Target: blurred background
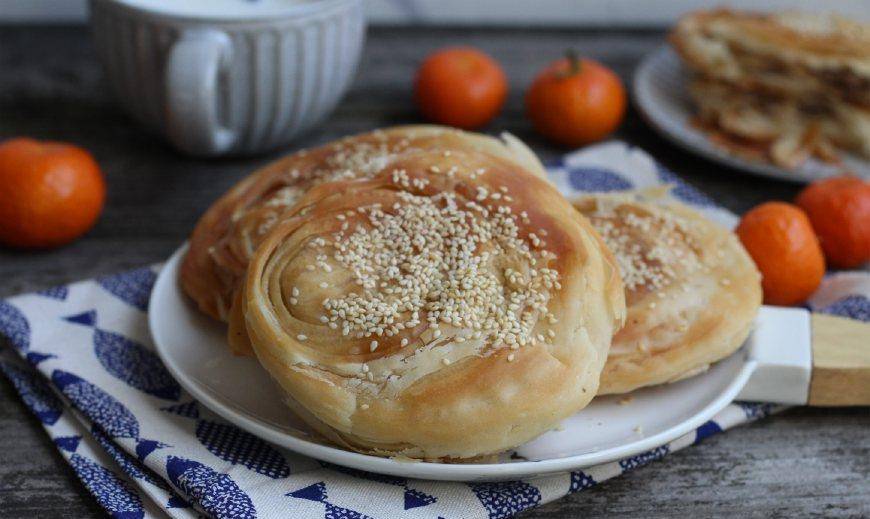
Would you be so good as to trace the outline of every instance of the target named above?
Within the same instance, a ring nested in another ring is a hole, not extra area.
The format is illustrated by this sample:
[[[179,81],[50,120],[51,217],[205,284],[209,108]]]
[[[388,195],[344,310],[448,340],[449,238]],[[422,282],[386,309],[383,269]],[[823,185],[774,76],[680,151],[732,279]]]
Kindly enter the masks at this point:
[[[426,24],[477,25],[538,25],[576,27],[664,27],[672,23],[683,13],[696,9],[727,5],[732,8],[776,11],[786,9],[835,11],[843,15],[867,18],[870,14],[870,6],[866,0],[831,0],[824,2],[812,0],[771,0],[763,2],[752,0],[733,0],[726,2],[706,0],[538,0],[531,2],[516,2],[500,0],[366,0],[366,13],[370,23],[388,25]],[[87,17],[86,0],[0,0],[0,22],[36,21],[54,23],[85,22]]]

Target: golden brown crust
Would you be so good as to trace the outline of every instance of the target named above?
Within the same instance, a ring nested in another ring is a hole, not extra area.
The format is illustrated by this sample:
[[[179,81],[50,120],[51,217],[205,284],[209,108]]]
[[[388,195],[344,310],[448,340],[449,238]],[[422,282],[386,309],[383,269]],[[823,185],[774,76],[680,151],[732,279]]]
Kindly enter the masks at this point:
[[[535,155],[519,140],[506,134],[502,141],[486,136],[435,126],[419,126],[390,128],[350,137],[310,150],[304,150],[274,161],[242,180],[212,205],[199,221],[190,238],[190,248],[181,267],[180,283],[187,294],[196,301],[201,311],[216,319],[229,322],[237,288],[252,254],[266,233],[279,222],[301,196],[310,188],[326,181],[341,179],[365,179],[389,168],[398,155],[415,150],[444,151],[454,147],[475,149],[493,156],[508,158],[522,165],[527,171],[544,178],[546,173]],[[235,344],[236,334],[230,336],[236,352],[245,353],[245,344]]]
[[[403,152],[387,168],[365,179],[339,180],[310,187],[259,244],[247,270],[242,306],[243,326],[261,364],[284,389],[290,406],[326,437],[349,448],[380,455],[446,459],[469,458],[502,451],[534,438],[585,406],[595,394],[611,337],[624,318],[624,292],[614,260],[588,222],[550,185],[508,156],[498,156],[445,134],[444,147]]]
[[[651,199],[635,193],[589,195],[574,200],[575,207],[589,219],[615,254],[626,285],[627,318],[625,326],[615,335],[602,377],[599,394],[624,393],[642,387],[674,381],[696,374],[735,351],[746,338],[761,302],[760,277],[753,263],[735,236],[678,202]]]

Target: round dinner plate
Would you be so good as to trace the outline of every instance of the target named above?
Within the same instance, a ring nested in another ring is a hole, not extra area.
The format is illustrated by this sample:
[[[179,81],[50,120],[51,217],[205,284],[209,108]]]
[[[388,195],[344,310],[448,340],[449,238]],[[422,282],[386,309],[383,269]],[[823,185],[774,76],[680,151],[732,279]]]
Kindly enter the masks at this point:
[[[692,152],[746,172],[794,182],[809,182],[822,178],[842,174],[843,168],[811,158],[793,170],[788,170],[770,163],[749,160],[735,155],[713,143],[705,132],[689,123],[694,111],[686,86],[687,73],[676,53],[668,46],[663,46],[647,56],[636,70],[633,81],[633,94],[636,105],[650,125],[674,143]],[[843,153],[842,158],[845,168],[864,178],[870,178],[870,163],[852,155]]]
[[[703,374],[680,382],[633,392],[630,399],[618,396],[596,398],[588,407],[564,421],[560,430],[551,431],[501,457],[500,462],[453,464],[414,462],[371,456],[341,449],[320,439],[283,404],[281,390],[254,358],[233,356],[225,341],[226,326],[203,315],[183,293],[177,281],[181,260],[187,248],[185,244],[170,258],[160,273],[151,295],[149,307],[149,325],[159,356],[175,378],[190,394],[223,418],[257,436],[298,453],[343,466],[402,477],[454,481],[493,481],[563,472],[621,459],[658,447],[696,429],[734,399],[755,368],[742,349]]]

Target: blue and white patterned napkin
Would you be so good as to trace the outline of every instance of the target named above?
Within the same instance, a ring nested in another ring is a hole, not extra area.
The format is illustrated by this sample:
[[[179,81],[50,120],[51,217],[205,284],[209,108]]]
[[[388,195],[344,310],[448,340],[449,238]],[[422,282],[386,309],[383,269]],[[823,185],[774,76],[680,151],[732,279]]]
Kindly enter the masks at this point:
[[[153,351],[147,324],[147,300],[158,269],[149,267],[117,275],[75,283],[0,301],[0,330],[12,347],[3,349],[0,367],[82,481],[110,516],[121,518],[208,516],[242,518],[281,516],[300,518],[502,518],[592,486],[693,444],[710,435],[768,414],[775,408],[766,404],[732,403],[707,424],[668,444],[631,458],[570,473],[513,482],[469,484],[415,480],[367,473],[322,463],[273,446],[225,422],[188,396],[167,372]],[[733,225],[735,217],[655,163],[646,153],[613,141],[574,153],[551,167],[552,179],[565,191],[639,188],[668,183],[677,185],[672,194],[726,225]],[[814,308],[870,320],[870,275],[862,272],[833,275],[809,302]]]

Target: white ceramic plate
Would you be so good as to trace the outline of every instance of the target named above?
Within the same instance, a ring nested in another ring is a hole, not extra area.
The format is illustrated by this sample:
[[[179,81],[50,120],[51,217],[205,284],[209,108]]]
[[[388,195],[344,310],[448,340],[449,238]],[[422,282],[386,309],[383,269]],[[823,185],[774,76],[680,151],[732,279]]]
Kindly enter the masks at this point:
[[[714,144],[704,132],[688,123],[694,113],[685,84],[687,75],[676,53],[670,47],[666,46],[656,50],[646,57],[635,72],[633,83],[633,94],[636,105],[646,119],[654,128],[676,144],[690,151],[740,170],[760,175],[796,182],[808,182],[821,178],[842,174],[842,168],[813,159],[808,160],[794,170],[788,170],[769,163],[748,160],[737,156]],[[870,163],[845,153],[842,158],[845,166],[851,171],[865,178],[870,178]]]
[[[634,392],[629,403],[621,405],[618,396],[597,398],[585,409],[565,421],[563,430],[549,432],[522,446],[500,463],[472,464],[447,464],[399,461],[351,452],[318,441],[304,424],[283,405],[281,391],[254,359],[237,357],[229,353],[225,339],[225,326],[202,315],[182,292],[177,281],[181,258],[186,250],[186,245],[173,255],[159,275],[150,299],[149,323],[158,354],[177,381],[193,396],[225,419],[262,438],[302,454],[343,466],[402,477],[462,481],[492,481],[562,472],[617,460],[655,448],[688,433],[704,423],[736,397],[756,366],[755,361],[748,361],[744,349],[714,366],[705,374],[673,384]]]

